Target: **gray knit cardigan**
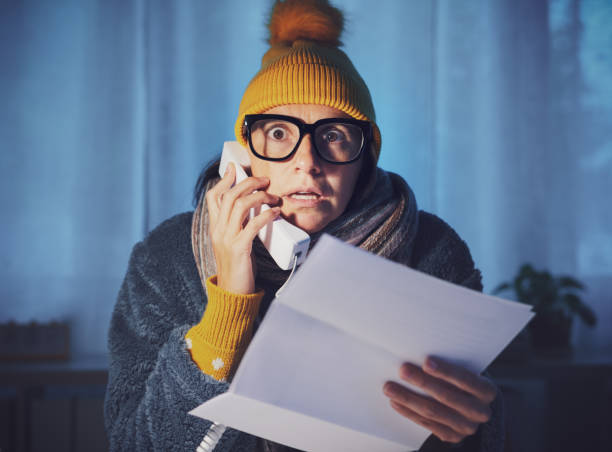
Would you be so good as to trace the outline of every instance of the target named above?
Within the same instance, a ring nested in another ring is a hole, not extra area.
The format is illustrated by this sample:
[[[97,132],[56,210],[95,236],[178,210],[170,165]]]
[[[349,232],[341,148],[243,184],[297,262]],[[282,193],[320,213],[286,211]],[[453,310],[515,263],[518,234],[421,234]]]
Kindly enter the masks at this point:
[[[112,450],[139,451],[195,451],[209,427],[209,422],[187,414],[193,408],[228,389],[228,383],[217,381],[200,371],[191,359],[184,340],[187,330],[200,321],[207,303],[193,257],[190,236],[192,213],[184,213],[165,221],[133,248],[128,267],[111,320],[108,343],[110,355],[109,379],[105,402],[105,425]],[[420,211],[418,232],[411,267],[440,278],[478,290],[482,290],[480,271],[475,269],[467,246],[449,226],[434,215]],[[476,434],[451,450],[498,452],[503,448],[503,409],[500,395],[492,405],[493,418],[481,426]],[[228,428],[215,451],[256,451],[257,437]],[[447,450],[447,446],[432,435],[420,450],[425,451]]]

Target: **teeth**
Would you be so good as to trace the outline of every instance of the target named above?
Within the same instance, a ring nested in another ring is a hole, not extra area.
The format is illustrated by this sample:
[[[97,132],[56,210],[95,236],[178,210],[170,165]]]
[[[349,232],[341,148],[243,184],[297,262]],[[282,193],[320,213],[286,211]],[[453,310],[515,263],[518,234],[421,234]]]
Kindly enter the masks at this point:
[[[309,200],[318,198],[318,195],[314,194],[306,193],[295,193],[290,196],[290,197],[296,199],[298,199]]]

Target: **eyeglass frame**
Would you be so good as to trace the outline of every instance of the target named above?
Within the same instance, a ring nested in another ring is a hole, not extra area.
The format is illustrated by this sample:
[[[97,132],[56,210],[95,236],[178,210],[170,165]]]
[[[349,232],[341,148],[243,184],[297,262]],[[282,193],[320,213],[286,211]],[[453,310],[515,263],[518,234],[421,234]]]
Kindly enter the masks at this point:
[[[359,120],[352,118],[327,118],[321,119],[313,123],[306,123],[295,117],[291,116],[276,114],[249,114],[244,116],[243,133],[251,150],[255,156],[261,159],[269,161],[283,161],[292,157],[296,152],[300,145],[303,138],[306,134],[310,134],[313,147],[314,147],[318,156],[326,162],[338,165],[350,164],[358,160],[361,156],[364,150],[370,143],[372,136],[372,126],[369,121]],[[291,152],[282,158],[268,157],[262,155],[255,151],[252,141],[251,132],[251,127],[254,122],[266,119],[276,119],[290,122],[298,127],[300,134],[299,138]],[[351,124],[359,127],[362,131],[363,139],[361,146],[356,156],[351,160],[344,162],[340,162],[332,160],[326,158],[317,147],[314,132],[318,126],[331,123]]]

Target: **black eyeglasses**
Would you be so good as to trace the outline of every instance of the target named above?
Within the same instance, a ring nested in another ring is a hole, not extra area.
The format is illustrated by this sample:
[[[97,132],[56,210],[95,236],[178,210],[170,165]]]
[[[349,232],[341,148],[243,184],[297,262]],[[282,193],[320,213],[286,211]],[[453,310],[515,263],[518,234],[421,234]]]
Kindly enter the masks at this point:
[[[243,130],[252,152],[259,158],[270,161],[281,161],[290,158],[297,150],[305,134],[310,134],[317,154],[325,161],[336,164],[346,164],[356,161],[371,139],[372,131],[371,122],[347,118],[327,118],[319,120],[312,124],[307,124],[295,117],[273,114],[257,114],[253,115],[245,115]]]

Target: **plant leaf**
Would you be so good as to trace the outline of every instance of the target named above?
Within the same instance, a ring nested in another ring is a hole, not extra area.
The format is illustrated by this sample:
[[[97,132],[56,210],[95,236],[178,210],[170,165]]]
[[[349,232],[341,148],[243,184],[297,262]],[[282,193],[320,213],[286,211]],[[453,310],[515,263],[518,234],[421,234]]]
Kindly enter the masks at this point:
[[[569,276],[562,276],[558,278],[559,287],[564,288],[574,288],[582,290],[585,290],[585,287],[581,282],[574,278]]]
[[[572,312],[578,315],[586,324],[590,326],[594,326],[597,322],[596,315],[592,309],[581,300],[578,296],[574,294],[569,293],[562,296],[562,300],[566,303],[570,310]]]
[[[579,307],[577,312],[583,321],[589,326],[595,326],[597,322],[597,318],[595,313],[591,310],[591,308],[584,304]]]
[[[531,281],[536,272],[531,265],[527,263],[521,266],[518,274],[515,278],[513,282],[513,287],[518,300],[519,301],[531,305],[535,305],[535,301],[531,295],[529,288],[532,284],[531,285]]]
[[[504,291],[511,289],[511,285],[507,282],[506,282],[499,284],[494,290],[493,288],[492,294],[497,294]]]

